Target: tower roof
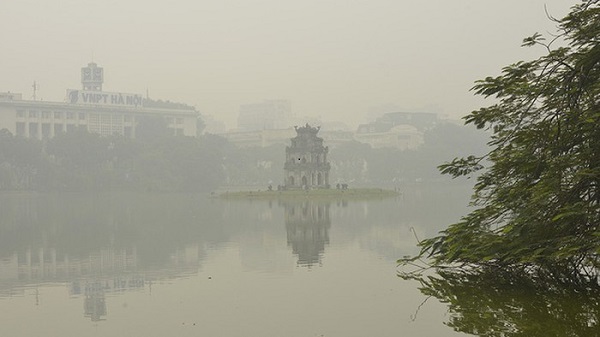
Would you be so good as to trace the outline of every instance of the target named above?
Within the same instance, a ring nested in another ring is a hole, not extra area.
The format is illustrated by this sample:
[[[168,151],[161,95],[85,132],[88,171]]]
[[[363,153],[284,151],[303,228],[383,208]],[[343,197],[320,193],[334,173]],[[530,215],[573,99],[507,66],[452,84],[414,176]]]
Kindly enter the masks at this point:
[[[320,126],[315,127],[311,127],[307,122],[305,126],[299,126],[301,127],[296,126],[294,127],[298,135],[305,134],[311,134],[315,135],[319,132],[320,128]]]

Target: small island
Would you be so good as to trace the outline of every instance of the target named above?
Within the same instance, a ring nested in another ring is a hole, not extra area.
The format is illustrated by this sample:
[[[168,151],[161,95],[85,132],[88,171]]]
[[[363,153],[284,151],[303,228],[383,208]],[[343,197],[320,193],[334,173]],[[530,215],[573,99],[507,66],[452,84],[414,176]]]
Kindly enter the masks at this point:
[[[246,199],[250,198],[255,199],[328,199],[334,200],[341,199],[349,199],[358,200],[384,198],[399,196],[399,192],[392,190],[376,188],[353,188],[344,190],[330,189],[298,190],[269,190],[247,191],[224,192],[220,196],[223,198],[239,199],[241,198]]]
[[[226,192],[220,195],[225,198],[302,198],[363,199],[390,197],[400,195],[397,191],[378,188],[348,188],[347,184],[336,184],[333,189],[329,182],[330,163],[327,158],[329,148],[323,145],[323,139],[317,135],[321,127],[312,127],[308,123],[304,126],[295,128],[297,135],[291,139],[291,146],[286,146],[286,158],[284,166],[284,183],[275,187],[269,185],[267,190]]]

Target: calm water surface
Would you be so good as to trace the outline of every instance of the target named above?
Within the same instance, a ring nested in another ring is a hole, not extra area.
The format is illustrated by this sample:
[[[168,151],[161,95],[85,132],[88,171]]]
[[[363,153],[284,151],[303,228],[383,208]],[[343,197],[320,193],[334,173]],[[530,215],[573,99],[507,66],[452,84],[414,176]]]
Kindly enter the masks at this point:
[[[447,305],[422,295],[417,284],[397,278],[395,261],[400,257],[416,252],[414,231],[418,237],[431,236],[465,212],[470,191],[468,186],[419,187],[406,188],[402,198],[366,201],[230,201],[189,194],[143,194],[123,193],[101,194],[0,194],[0,336],[345,336],[447,336],[460,335],[445,325],[449,314]]]

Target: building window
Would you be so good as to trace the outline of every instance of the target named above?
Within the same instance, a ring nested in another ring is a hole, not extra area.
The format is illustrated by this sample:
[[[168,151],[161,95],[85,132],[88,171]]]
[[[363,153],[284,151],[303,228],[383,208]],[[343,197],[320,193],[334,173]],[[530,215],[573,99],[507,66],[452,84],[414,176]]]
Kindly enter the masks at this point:
[[[50,136],[51,125],[48,123],[43,123],[42,126],[42,137],[45,138],[49,138]]]
[[[61,119],[62,117],[62,113],[60,112],[54,112],[54,119]]]
[[[79,113],[79,120],[85,120],[86,118],[86,117],[85,113]]]
[[[24,137],[25,135],[25,123],[23,122],[17,122],[16,125],[16,136]]]
[[[16,116],[19,118],[24,118],[26,115],[24,110],[17,110]]]
[[[64,128],[62,124],[54,124],[54,134],[55,136],[63,132],[64,132]]]
[[[75,114],[72,112],[67,112],[66,114],[66,118],[69,119],[73,119],[75,118]]]
[[[38,138],[38,123],[29,123],[29,137],[34,138]]]
[[[41,114],[43,119],[49,119],[51,115],[50,112],[44,111]]]
[[[38,112],[36,111],[29,111],[29,118],[37,118],[38,116]]]
[[[124,118],[124,122],[130,122],[132,121],[132,117],[128,115],[125,115]]]
[[[175,124],[183,124],[183,118],[176,118],[175,122],[177,123]]]

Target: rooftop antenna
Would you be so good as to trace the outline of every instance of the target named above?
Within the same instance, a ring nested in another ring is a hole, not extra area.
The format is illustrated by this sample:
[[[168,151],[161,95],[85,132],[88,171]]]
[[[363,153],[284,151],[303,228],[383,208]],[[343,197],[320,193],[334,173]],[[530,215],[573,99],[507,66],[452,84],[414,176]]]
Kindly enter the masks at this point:
[[[32,97],[34,101],[36,100],[36,96],[38,88],[38,84],[34,81],[32,86],[33,90],[33,93]]]

